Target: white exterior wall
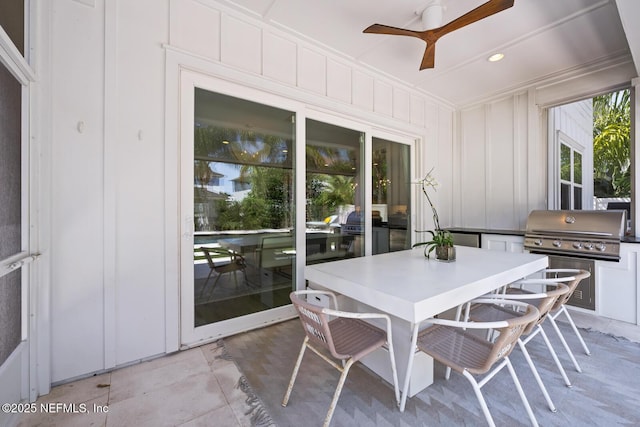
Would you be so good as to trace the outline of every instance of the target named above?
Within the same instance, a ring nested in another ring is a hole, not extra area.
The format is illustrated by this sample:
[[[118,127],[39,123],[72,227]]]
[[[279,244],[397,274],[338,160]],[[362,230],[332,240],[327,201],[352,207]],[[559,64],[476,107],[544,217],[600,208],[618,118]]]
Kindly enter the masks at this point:
[[[409,88],[289,36],[257,20],[243,16],[212,1],[178,0],[57,0],[37,8],[39,19],[50,22],[49,33],[37,35],[40,40],[52,40],[36,54],[51,69],[50,84],[39,93],[50,91],[50,130],[45,119],[36,120],[51,147],[51,314],[40,319],[42,335],[50,324],[51,348],[51,382],[56,383],[179,349],[178,309],[179,305],[177,274],[168,274],[165,265],[178,265],[179,250],[165,242],[174,241],[179,228],[174,211],[168,211],[167,186],[177,186],[173,176],[166,176],[167,152],[178,152],[178,140],[166,137],[165,129],[174,127],[178,117],[164,117],[167,88],[178,87],[179,81],[167,81],[167,56],[193,59],[215,70],[213,76],[297,100],[339,116],[374,123],[384,129],[415,135],[424,141],[417,154],[417,164],[438,165],[438,170],[451,170],[452,109]],[[447,189],[447,178],[440,178]]]
[[[582,153],[583,170],[582,181],[584,183],[582,200],[584,209],[592,209],[594,193],[592,185],[585,185],[593,182],[593,115],[592,98],[549,109],[549,131],[548,135],[549,143],[549,164],[558,165],[550,174],[555,178],[549,182],[548,191],[548,204],[551,209],[560,209],[559,180],[559,160],[560,142],[566,144]]]
[[[459,135],[456,141],[457,181],[453,211],[456,215],[456,225],[460,227],[514,230],[524,229],[529,210],[543,206],[545,194],[539,180],[545,181],[546,162],[545,149],[537,127],[538,121],[537,109],[529,103],[529,92],[519,93],[460,111],[458,125]]]
[[[167,66],[172,60],[188,62],[194,69],[198,63],[216,78],[242,84],[297,101],[341,117],[373,123],[383,129],[415,135],[423,142],[416,147],[417,176],[434,167],[440,186],[435,197],[442,225],[507,229],[523,227],[529,210],[544,206],[546,197],[546,148],[534,91],[521,92],[458,111],[406,86],[305,41],[298,40],[260,20],[244,16],[212,0],[36,0],[36,20],[48,23],[37,27],[36,72],[47,70],[46,78],[40,80],[39,103],[51,107],[34,119],[42,153],[52,153],[43,160],[45,170],[51,169],[50,194],[38,197],[45,211],[50,209],[50,247],[51,273],[42,282],[41,294],[51,298],[50,310],[38,313],[39,341],[51,343],[51,382],[56,383],[178,349],[179,290],[177,281],[179,260],[176,200],[166,200],[167,194],[177,193],[177,176],[168,173],[179,169],[169,153],[179,153],[176,128],[177,115],[165,116],[178,91],[178,71]],[[417,229],[432,228],[431,217],[417,191]],[[46,366],[40,368],[40,377],[48,375]]]

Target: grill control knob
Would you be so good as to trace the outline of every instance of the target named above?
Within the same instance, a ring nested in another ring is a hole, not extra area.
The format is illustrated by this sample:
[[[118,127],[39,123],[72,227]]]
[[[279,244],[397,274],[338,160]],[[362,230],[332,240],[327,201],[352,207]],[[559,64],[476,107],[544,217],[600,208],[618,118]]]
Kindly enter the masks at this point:
[[[542,246],[543,244],[543,243],[541,239],[535,239],[533,243],[534,243],[534,245],[538,246]]]
[[[596,243],[595,245],[595,249],[602,252],[605,251],[606,247],[604,243]]]
[[[584,244],[584,249],[589,250],[593,250],[593,244],[589,242],[588,242]]]
[[[557,240],[554,240],[556,241],[552,241],[554,242],[552,243],[554,247],[560,248],[562,245],[561,241]]]
[[[575,242],[571,245],[576,249],[581,249],[582,247],[582,243],[580,242]]]

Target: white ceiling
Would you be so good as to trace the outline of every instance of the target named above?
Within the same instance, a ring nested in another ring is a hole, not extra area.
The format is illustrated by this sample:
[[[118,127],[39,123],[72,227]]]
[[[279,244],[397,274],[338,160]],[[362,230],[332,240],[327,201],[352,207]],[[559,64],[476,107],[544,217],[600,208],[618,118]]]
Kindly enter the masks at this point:
[[[516,0],[513,7],[444,36],[436,43],[435,68],[418,71],[425,44],[417,38],[363,33],[364,29],[374,23],[422,31],[420,16],[415,12],[421,12],[431,0],[330,0],[312,1],[290,0],[219,0],[230,6],[313,43],[419,89],[456,106],[468,105],[491,96],[517,88],[530,86],[581,69],[605,69],[609,64],[633,60],[631,54],[635,54],[635,69],[640,71],[640,34],[631,21],[640,16],[640,0]],[[453,20],[480,5],[487,0],[442,0],[445,7],[443,23]],[[487,57],[496,52],[505,53],[505,59],[496,63],[487,62]],[[618,8],[623,11],[622,24]]]

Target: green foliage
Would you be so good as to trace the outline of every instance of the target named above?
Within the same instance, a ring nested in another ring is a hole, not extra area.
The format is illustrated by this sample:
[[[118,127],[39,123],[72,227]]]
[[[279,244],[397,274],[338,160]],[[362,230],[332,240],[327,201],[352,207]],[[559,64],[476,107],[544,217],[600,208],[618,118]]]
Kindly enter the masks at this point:
[[[249,174],[252,184],[252,188],[248,195],[241,201],[220,201],[218,205],[219,213],[216,224],[219,230],[249,230],[267,228],[291,228],[293,219],[291,211],[292,207],[290,201],[292,173],[289,169],[261,167],[252,167]]]
[[[609,184],[600,186],[604,188],[610,185],[613,189],[613,194],[597,194],[601,197],[629,197],[631,193],[630,182],[630,156],[631,152],[630,133],[631,126],[630,105],[630,94],[629,89],[617,92],[611,93],[593,98],[593,114],[594,118],[593,129],[594,151],[594,181]]]
[[[336,175],[315,174],[308,176],[306,192],[307,202],[307,220],[320,220],[338,211],[340,206],[353,203],[355,196],[354,178],[352,176]]]

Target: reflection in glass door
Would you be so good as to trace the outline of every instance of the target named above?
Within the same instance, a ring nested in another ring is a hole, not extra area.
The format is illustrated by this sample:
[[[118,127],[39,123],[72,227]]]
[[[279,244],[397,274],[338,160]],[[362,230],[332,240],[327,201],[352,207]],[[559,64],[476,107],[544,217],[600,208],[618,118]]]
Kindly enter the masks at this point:
[[[305,212],[306,224],[306,265],[347,258],[363,256],[365,252],[364,200],[362,180],[363,172],[361,167],[364,150],[364,136],[361,132],[314,120],[306,119],[306,208]]]
[[[295,286],[294,189],[294,174],[293,163],[295,144],[294,133],[295,125],[292,112],[196,88],[194,107],[193,188],[193,288],[194,328],[239,317],[290,304],[288,295]]]
[[[410,145],[403,144],[374,137],[372,141],[372,190],[373,254],[409,249],[411,245],[410,233],[411,191],[410,166]]]

